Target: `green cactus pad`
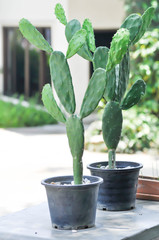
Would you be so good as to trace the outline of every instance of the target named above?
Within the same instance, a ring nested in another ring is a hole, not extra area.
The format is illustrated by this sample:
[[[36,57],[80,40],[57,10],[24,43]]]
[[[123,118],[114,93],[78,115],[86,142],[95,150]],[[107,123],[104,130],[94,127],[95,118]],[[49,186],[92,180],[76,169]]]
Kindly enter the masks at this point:
[[[139,102],[140,98],[145,94],[146,85],[144,81],[142,80],[137,80],[132,86],[131,88],[124,99],[123,100],[121,106],[122,109],[125,110],[129,109],[130,108]]]
[[[65,28],[65,35],[68,42],[70,41],[73,36],[77,31],[81,29],[81,25],[79,21],[75,19],[74,19],[69,22],[67,24]]]
[[[94,32],[91,21],[89,19],[85,19],[83,23],[83,24],[82,28],[86,30],[87,34],[87,39],[86,37],[89,49],[93,52],[95,52],[96,49],[95,42]]]
[[[50,85],[51,84],[47,84],[43,87],[42,94],[42,100],[44,105],[48,111],[51,116],[58,121],[65,123],[66,121],[64,114],[62,113],[55,100],[53,94],[52,89]]]
[[[95,71],[97,68],[101,68],[106,69],[106,68],[108,57],[109,48],[105,47],[98,47],[94,53],[93,60],[93,66]]]
[[[113,69],[106,73],[106,85],[105,90],[103,96],[104,97],[106,101],[114,101],[116,97],[116,91],[115,93],[116,87],[116,70],[117,66],[116,65]]]
[[[66,59],[63,53],[58,51],[55,51],[51,54],[50,59],[50,68],[51,78],[53,82],[56,92],[62,104],[68,113],[73,114],[75,110],[75,100],[74,91],[72,83],[72,79],[69,67]]]
[[[82,118],[86,117],[91,113],[94,111],[102,97],[105,89],[106,81],[106,72],[104,69],[100,68],[98,68],[93,74],[89,82],[89,84],[84,97],[81,108],[80,113],[80,117]]]
[[[106,68],[106,71],[110,71],[115,65],[119,64],[127,51],[129,46],[130,40],[129,38],[130,36],[129,30],[122,28],[118,30],[116,34],[115,34],[111,43],[111,46],[108,55],[108,60]]]
[[[155,9],[153,7],[149,7],[144,13],[142,16],[142,24],[139,32],[136,37],[134,41],[134,44],[139,41],[146,31],[150,24],[154,15]]]
[[[73,163],[74,179],[74,183],[77,184],[81,184],[82,182],[82,157],[84,149],[84,129],[82,121],[76,116],[71,116],[67,119],[66,124],[67,136],[68,138],[70,150],[73,158]]]
[[[40,32],[26,19],[25,20],[24,18],[20,20],[19,24],[19,28],[23,36],[32,44],[41,50],[43,50],[49,53],[53,52],[53,50],[49,43],[48,43]]]
[[[110,101],[115,101],[120,102],[125,93],[127,86],[129,78],[130,65],[129,62],[129,52],[127,52],[124,56],[120,64],[116,65],[111,71],[107,72],[106,78],[107,78],[106,82],[106,86],[105,91],[103,96],[107,101],[112,100]]]
[[[77,53],[79,49],[83,46],[86,41],[86,37],[87,33],[84,29],[81,29],[77,31],[73,36],[69,42],[68,49],[66,55],[66,57],[67,59],[71,57]]]
[[[120,102],[122,99],[125,93],[128,83],[129,78],[130,66],[129,52],[127,52],[124,56],[120,64],[116,66],[116,87],[115,91],[116,95],[115,97],[115,101]],[[120,67],[117,67],[118,66]]]
[[[59,2],[57,5],[56,3],[55,9],[55,13],[56,17],[62,24],[66,25],[67,24],[67,20],[65,14],[65,12],[61,4]]]
[[[120,139],[122,127],[122,123],[123,119],[122,116],[122,112],[120,108],[119,103],[112,101],[111,101],[107,103],[103,113],[102,126],[103,136],[105,143],[109,150],[110,149],[116,149]]]
[[[71,20],[71,21],[67,23],[65,30],[65,35],[68,42],[70,41],[73,36],[77,31],[81,29],[81,25],[79,21],[75,19]],[[85,59],[89,61],[92,61],[92,53],[89,51],[87,43],[85,43],[78,52],[78,56],[79,55]]]
[[[137,14],[132,14],[130,15],[126,18],[124,22],[121,26],[121,28],[125,28],[129,30],[130,34],[130,40],[132,44],[139,31],[142,24],[142,20],[141,16],[140,16]]]

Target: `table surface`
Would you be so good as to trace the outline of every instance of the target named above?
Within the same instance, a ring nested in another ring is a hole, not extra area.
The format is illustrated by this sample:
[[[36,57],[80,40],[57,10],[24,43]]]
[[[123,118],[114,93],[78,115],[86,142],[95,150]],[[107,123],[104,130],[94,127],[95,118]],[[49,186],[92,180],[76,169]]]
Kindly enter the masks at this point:
[[[147,201],[137,200],[135,209],[128,211],[120,211],[112,212],[97,210],[96,221],[96,226],[93,228],[82,230],[57,230],[52,228],[48,208],[47,203],[43,203],[39,205],[22,210],[22,211],[7,215],[0,218],[0,240],[51,240],[58,239],[69,240],[73,239],[88,240],[88,239],[95,240],[107,240],[132,239],[136,240],[141,239],[148,240],[152,239],[156,240],[159,239],[159,202],[151,201]]]

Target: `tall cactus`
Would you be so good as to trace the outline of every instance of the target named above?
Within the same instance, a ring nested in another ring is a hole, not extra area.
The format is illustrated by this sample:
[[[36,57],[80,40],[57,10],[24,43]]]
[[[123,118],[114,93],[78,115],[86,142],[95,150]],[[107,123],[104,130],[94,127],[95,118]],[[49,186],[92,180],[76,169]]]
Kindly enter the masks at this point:
[[[109,50],[107,47],[100,47],[96,48],[95,43],[94,34],[93,30],[92,25],[89,19],[85,19],[82,28],[87,31],[86,38],[86,44],[82,47],[78,53],[79,55],[93,63],[94,75],[99,67],[106,70],[106,85],[105,90],[103,96],[107,102],[104,112],[102,122],[103,137],[106,144],[108,148],[109,164],[109,168],[115,168],[115,154],[117,146],[119,142],[122,129],[122,110],[126,110],[138,103],[140,99],[145,92],[145,88],[146,86],[143,80],[137,80],[125,96],[129,79],[130,64],[129,53],[129,48],[138,41],[142,37],[149,26],[151,22],[154,12],[154,8],[150,6],[141,17],[139,14],[132,14],[126,18],[120,28],[114,36]],[[81,27],[79,21],[75,19],[66,24],[65,34],[68,42],[72,39],[74,35]],[[85,103],[87,107],[87,102],[84,98],[80,114],[82,116],[86,116],[87,112],[85,109]],[[88,105],[92,105],[91,101]]]
[[[77,53],[81,55],[87,59],[92,61],[92,54],[88,48],[95,51],[95,47],[93,39],[92,30],[90,33],[91,25],[89,21],[85,21],[84,28],[81,28],[79,22],[75,20],[67,23],[67,21],[63,7],[58,3],[55,8],[55,14],[60,22],[66,26],[66,35],[68,39],[68,47],[66,55],[59,51],[54,51],[49,44],[32,24],[28,20],[24,19],[20,20],[19,26],[20,30],[25,38],[33,44],[41,49],[50,53],[50,69],[52,84],[61,103],[68,114],[67,118],[58,105],[55,99],[53,94],[53,90],[50,84],[46,84],[43,88],[42,93],[42,100],[44,105],[48,111],[56,120],[66,124],[66,130],[70,149],[73,159],[73,166],[74,184],[82,184],[83,172],[83,166],[82,159],[84,147],[84,133],[83,118],[84,118],[93,112],[104,94],[106,82],[106,70],[101,68],[96,69],[91,78],[89,82],[88,87],[85,94],[79,115],[75,114],[76,105],[75,98],[74,90],[72,82],[72,78],[69,66],[67,59],[71,57]],[[87,36],[87,31],[89,32],[89,36]],[[94,93],[94,88],[96,90]]]

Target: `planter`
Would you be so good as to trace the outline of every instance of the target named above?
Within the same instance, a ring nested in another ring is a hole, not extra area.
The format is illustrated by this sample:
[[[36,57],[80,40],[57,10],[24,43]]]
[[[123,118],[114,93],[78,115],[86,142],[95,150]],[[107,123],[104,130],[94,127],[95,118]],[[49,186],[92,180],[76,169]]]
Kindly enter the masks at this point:
[[[118,169],[105,169],[99,168],[99,165],[106,166],[108,165],[108,162],[98,162],[88,165],[88,169],[90,169],[91,173],[91,175],[96,176],[102,177],[104,181],[101,185],[99,189],[98,200],[97,205],[98,209],[114,211],[124,210],[128,210],[134,208],[135,206],[136,195],[138,180],[139,171],[142,166],[141,164],[133,162],[127,162],[118,161],[116,164]]]
[[[136,197],[138,199],[148,200],[152,200],[159,201],[159,178],[156,178],[144,176],[139,176],[138,183],[138,185]]]
[[[55,177],[46,179],[41,182],[45,186],[47,195],[51,219],[53,228],[62,229],[82,229],[92,227],[95,225],[96,207],[98,194],[99,186],[103,181],[100,177],[87,176],[83,176],[90,181],[90,183],[78,185],[63,185],[49,184],[52,182],[59,182],[63,184],[67,184],[73,181],[73,176],[62,176],[60,177]]]

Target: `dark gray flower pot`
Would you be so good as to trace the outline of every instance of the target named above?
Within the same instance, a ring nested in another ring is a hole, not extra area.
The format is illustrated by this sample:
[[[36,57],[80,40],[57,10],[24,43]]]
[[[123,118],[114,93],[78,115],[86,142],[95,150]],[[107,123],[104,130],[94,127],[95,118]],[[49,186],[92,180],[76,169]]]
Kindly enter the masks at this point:
[[[60,177],[55,177],[46,179],[41,182],[45,186],[47,195],[51,219],[53,228],[62,229],[80,229],[92,227],[95,225],[96,208],[99,186],[103,181],[100,177],[88,176],[83,176],[91,182],[87,184],[75,185],[61,185],[49,184],[52,182],[56,182],[69,183],[73,180],[73,176],[62,176]]]
[[[96,176],[103,178],[104,182],[100,185],[97,205],[98,209],[114,211],[124,210],[128,210],[134,208],[135,206],[136,194],[138,181],[139,171],[143,166],[139,163],[131,162],[117,161],[116,164],[120,169],[103,169],[99,168],[99,165],[106,166],[108,165],[108,162],[99,162],[93,163],[87,166],[87,168],[91,170],[91,175]],[[130,168],[124,168],[128,166],[132,167]]]

